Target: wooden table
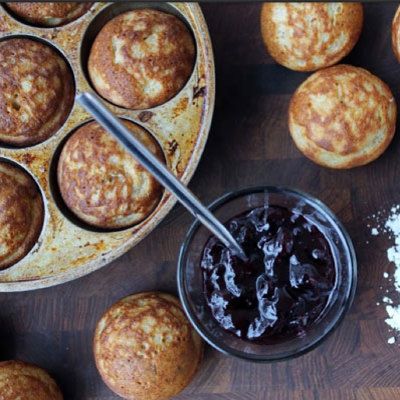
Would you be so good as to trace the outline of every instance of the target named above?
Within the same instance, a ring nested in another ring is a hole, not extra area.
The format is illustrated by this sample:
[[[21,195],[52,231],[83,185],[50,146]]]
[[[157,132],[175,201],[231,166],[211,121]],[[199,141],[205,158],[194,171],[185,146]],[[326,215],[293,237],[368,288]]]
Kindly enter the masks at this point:
[[[387,243],[384,238],[371,240],[366,218],[379,209],[400,202],[400,131],[382,158],[367,166],[347,171],[333,171],[316,166],[298,152],[289,136],[286,117],[290,96],[307,75],[290,71],[276,65],[265,52],[259,32],[260,4],[204,4],[203,9],[208,22],[215,52],[217,73],[217,101],[214,120],[204,156],[191,184],[191,189],[207,202],[228,191],[254,185],[284,185],[296,187],[320,198],[337,213],[352,237],[358,254],[359,268],[359,283],[355,303],[337,331],[316,350],[298,359],[269,365],[252,364],[225,357],[208,348],[201,370],[193,383],[179,399],[278,400],[305,400],[400,399],[400,346],[386,344],[389,335],[383,306],[377,306],[388,286],[381,274],[390,269],[386,255]],[[78,280],[55,288],[16,294],[0,294],[0,359],[18,358],[37,363],[51,372],[62,387],[66,399],[89,400],[117,399],[102,382],[94,366],[91,344],[95,323],[107,307],[123,296],[145,290],[160,290],[176,293],[175,275],[178,250],[192,219],[181,207],[176,207],[156,230],[127,254],[100,271]],[[361,40],[345,62],[370,69],[388,83],[399,101],[400,68],[391,51],[390,27],[396,4],[365,4],[365,22]]]

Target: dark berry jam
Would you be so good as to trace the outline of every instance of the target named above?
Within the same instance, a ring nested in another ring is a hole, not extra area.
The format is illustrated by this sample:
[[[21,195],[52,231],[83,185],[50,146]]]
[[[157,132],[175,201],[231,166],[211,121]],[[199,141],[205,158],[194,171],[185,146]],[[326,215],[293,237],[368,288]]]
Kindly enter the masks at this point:
[[[329,242],[316,223],[298,211],[276,206],[256,208],[230,220],[226,225],[235,238],[242,246],[248,257],[246,262],[235,256],[214,236],[210,237],[203,251],[201,266],[203,273],[205,295],[213,316],[223,328],[244,339],[266,344],[305,335],[307,330],[323,313],[335,284],[336,270],[331,248]]]

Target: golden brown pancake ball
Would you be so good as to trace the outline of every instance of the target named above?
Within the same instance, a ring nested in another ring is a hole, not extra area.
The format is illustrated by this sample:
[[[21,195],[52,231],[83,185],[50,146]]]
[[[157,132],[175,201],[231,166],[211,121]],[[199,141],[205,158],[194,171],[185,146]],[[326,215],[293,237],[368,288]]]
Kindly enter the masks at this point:
[[[177,299],[171,295],[153,292],[133,295],[125,298],[113,305],[103,316],[98,323],[94,338],[94,352],[96,364],[102,378],[109,388],[123,398],[133,400],[157,400],[168,399],[183,390],[191,381],[198,368],[202,358],[203,348],[201,340],[187,320]]]
[[[392,47],[396,57],[399,62],[400,62],[400,6],[399,6],[394,17],[392,24]]]
[[[100,95],[114,104],[131,109],[143,109],[153,107],[164,103],[178,93],[186,83],[193,69],[195,57],[195,47],[193,37],[183,22],[174,16],[157,10],[147,9],[140,9],[127,12],[116,17],[105,25],[96,38],[91,49],[88,64],[90,78],[95,88]]]
[[[61,153],[58,165],[58,183],[64,201],[71,211],[83,221],[98,228],[111,229],[129,227],[143,220],[154,210],[161,198],[163,189],[153,176],[138,163],[114,138],[95,122],[90,122],[79,128],[67,141]],[[154,154],[162,161],[165,161],[162,151],[157,141],[145,130],[132,122],[124,120],[124,123],[136,137]]]
[[[22,169],[4,161],[0,163],[0,270],[4,269],[14,264],[25,256],[31,249],[36,242],[40,234],[43,223],[44,215],[44,210],[42,198],[38,188],[33,179]]]
[[[289,128],[295,143],[301,152],[313,161],[323,166],[342,169],[355,167],[369,163],[379,157],[387,148],[393,137],[396,125],[396,103],[389,87],[377,77],[364,69],[348,65],[337,65],[319,71],[310,76],[296,91],[291,100],[289,110]]]
[[[361,32],[363,21],[363,9],[361,3],[264,3],[261,12],[261,29],[263,40],[270,55],[280,64],[290,69],[300,71],[312,71],[332,65],[338,62],[349,53],[357,42]]]
[[[61,26],[78,18],[88,11],[92,3],[84,2],[12,2],[7,3],[7,7],[14,15],[27,22],[33,25],[45,27],[50,27]]]
[[[33,145],[43,141],[55,133],[63,124],[68,116],[73,104],[74,94],[74,84],[72,74],[64,59],[54,50],[49,46],[40,42],[24,38],[6,39],[0,42],[0,142],[10,145],[19,146]]]
[[[46,371],[34,365],[19,361],[7,361],[3,362],[0,362],[0,400],[63,400],[62,394],[55,381],[50,377]]]

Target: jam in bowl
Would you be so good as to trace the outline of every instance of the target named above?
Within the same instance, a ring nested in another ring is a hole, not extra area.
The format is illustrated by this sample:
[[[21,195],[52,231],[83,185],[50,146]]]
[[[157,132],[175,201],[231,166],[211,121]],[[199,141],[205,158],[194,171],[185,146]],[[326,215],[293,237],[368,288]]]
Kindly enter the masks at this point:
[[[314,348],[337,326],[352,302],[356,285],[356,260],[351,240],[340,223],[330,210],[318,200],[298,191],[272,187],[261,187],[229,194],[213,203],[210,207],[215,215],[221,220],[245,251],[248,260],[241,260],[197,222],[193,224],[182,247],[178,267],[178,287],[182,303],[190,320],[202,337],[211,345],[224,353],[250,360],[267,362],[294,357]]]

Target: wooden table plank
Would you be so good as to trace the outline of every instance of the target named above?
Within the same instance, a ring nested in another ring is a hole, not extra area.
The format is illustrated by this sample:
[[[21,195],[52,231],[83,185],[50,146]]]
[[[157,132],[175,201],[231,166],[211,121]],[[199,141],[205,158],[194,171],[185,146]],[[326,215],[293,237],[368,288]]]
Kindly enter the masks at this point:
[[[359,259],[359,285],[356,300],[346,319],[337,331],[315,351],[295,360],[268,365],[252,364],[225,357],[208,348],[202,368],[192,385],[178,399],[277,400],[390,400],[400,398],[399,347],[387,345],[388,333],[384,308],[376,306],[386,288],[382,272],[390,269],[385,252],[388,240],[381,238],[371,240],[367,226],[367,217],[382,207],[388,207],[400,201],[400,136],[399,131],[387,152],[377,161],[367,166],[349,171],[332,171],[318,167],[303,157],[296,149],[288,133],[286,117],[290,96],[307,75],[289,71],[275,64],[265,52],[259,32],[259,4],[224,4],[203,4],[215,51],[217,74],[217,100],[214,120],[205,154],[190,186],[206,203],[227,191],[254,185],[282,185],[293,186],[319,197],[334,210],[346,226],[354,241]],[[143,290],[160,290],[176,293],[175,277],[177,253],[192,219],[179,205],[152,234],[128,253],[100,271],[62,286],[28,293],[0,294],[0,359],[19,358],[39,364],[50,371],[61,385],[67,399],[109,400],[118,399],[102,383],[94,366],[91,344],[96,321],[108,306],[123,296]],[[397,4],[365,4],[365,22],[361,40],[345,62],[367,68],[387,82],[399,101],[400,67],[392,53],[390,45],[390,26]]]

